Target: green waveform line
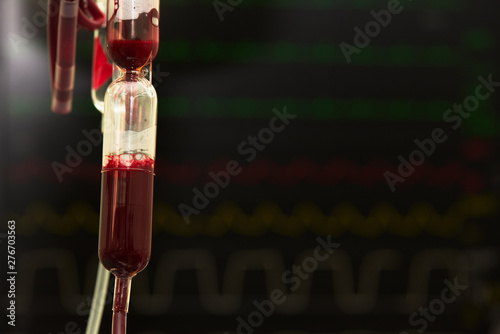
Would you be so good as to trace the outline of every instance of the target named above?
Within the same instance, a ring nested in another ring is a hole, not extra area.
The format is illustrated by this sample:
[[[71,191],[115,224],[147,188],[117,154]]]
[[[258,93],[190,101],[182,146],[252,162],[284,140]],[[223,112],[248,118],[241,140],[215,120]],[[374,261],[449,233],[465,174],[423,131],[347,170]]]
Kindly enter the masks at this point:
[[[451,105],[449,101],[423,101],[401,100],[389,101],[361,99],[357,100],[339,99],[294,99],[290,98],[272,99],[239,98],[235,99],[219,98],[207,98],[197,99],[177,97],[178,98],[160,98],[159,103],[163,105],[161,116],[172,117],[181,117],[198,116],[211,118],[215,117],[231,117],[242,118],[269,117],[272,109],[285,105],[291,110],[297,111],[302,119],[335,119],[358,120],[404,120],[439,121],[442,117],[443,112]]]
[[[177,41],[163,42],[156,61],[174,62],[197,61],[213,62],[278,63],[286,64],[295,63],[328,64],[335,64],[343,66],[347,66],[345,57],[341,49],[337,44],[331,43],[300,44],[283,42],[268,44],[249,42],[230,43],[210,41],[202,41],[194,43],[181,40]],[[454,47],[441,45],[425,46],[415,46],[408,44],[386,46],[368,46],[355,56],[350,66],[364,66],[368,65],[389,66],[457,67],[466,63],[462,57],[462,52]]]
[[[236,7],[275,8],[291,8],[314,9],[344,9],[348,10],[357,9],[375,9],[387,7],[387,0],[269,0],[265,1],[253,0],[244,0]],[[420,10],[425,9],[448,10],[462,10],[466,8],[466,2],[458,0],[432,0],[406,1],[402,0],[401,3],[405,8],[405,10]],[[213,7],[212,1],[188,0],[161,0],[161,4],[167,6],[187,6],[196,5]],[[225,3],[228,3],[227,0],[221,0]]]
[[[443,113],[453,105],[453,101],[438,100],[428,101],[401,100],[345,99],[322,98],[318,99],[299,99],[289,98],[271,99],[249,98],[201,98],[181,97],[163,98],[159,96],[159,117],[190,118],[271,118],[272,109],[285,106],[299,115],[301,119],[316,120],[371,121],[424,121],[443,122]],[[492,106],[486,101],[472,116],[464,121],[464,127],[460,130],[473,135],[492,136],[500,133],[500,123],[497,117],[491,112]],[[14,99],[13,106],[11,113],[13,117],[34,116],[41,116],[50,112],[50,97],[33,97],[28,100],[20,97]],[[75,95],[72,114],[77,115],[91,115],[96,116],[100,113],[94,108],[90,99]],[[41,109],[40,106],[48,106]]]
[[[210,40],[189,41],[180,39],[161,42],[160,49],[155,61],[174,62],[182,62],[201,61],[208,62],[281,63],[285,64],[296,63],[329,64],[347,65],[345,57],[340,47],[340,42],[321,42],[308,44],[288,42],[265,43],[250,41],[225,42]],[[464,47],[468,50],[479,52],[488,52],[497,44],[490,30],[479,28],[464,30],[461,35],[460,45],[454,46],[441,44],[431,45],[414,45],[406,43],[389,45],[379,45],[373,44],[363,49],[353,57],[353,62],[348,66],[364,66],[368,65],[391,66],[463,67],[470,66]],[[88,59],[92,57],[93,41],[87,40],[79,43],[79,54],[81,59]],[[353,40],[344,42],[354,44]]]
[[[451,102],[442,100],[430,101],[398,100],[389,101],[362,99],[358,100],[336,99],[312,99],[308,100],[300,99],[266,99],[244,98],[234,99],[212,98],[197,99],[177,97],[175,98],[160,98],[159,103],[162,107],[159,116],[168,117],[245,118],[265,118],[270,117],[271,110],[286,105],[289,110],[294,110],[302,119],[319,120],[361,120],[368,121],[372,120],[385,121],[426,121],[443,122],[443,113],[452,106]],[[491,106],[486,104],[478,109],[470,118],[464,121],[465,132],[476,135],[491,136],[500,133],[499,120],[490,112]]]
[[[470,29],[464,32],[461,39],[462,39],[461,43],[465,46],[471,50],[478,51],[489,51],[494,48],[496,43],[495,38],[491,32],[485,29],[481,28],[473,28],[475,29]]]
[[[155,60],[157,62],[189,62],[193,61],[235,63],[269,63],[292,64],[296,63],[307,64],[335,64],[343,66],[347,66],[346,60],[342,51],[338,45],[333,43],[325,43],[303,44],[282,42],[274,43],[240,42],[219,42],[208,40],[204,41],[192,42],[185,40],[161,42],[160,50]],[[451,67],[469,66],[463,55],[462,49],[444,45],[414,46],[410,44],[401,44],[388,46],[368,46],[353,57],[353,61],[349,66],[364,66],[368,65],[379,66]],[[91,41],[83,41],[78,47],[82,55],[79,59],[87,60],[91,59],[93,45]]]

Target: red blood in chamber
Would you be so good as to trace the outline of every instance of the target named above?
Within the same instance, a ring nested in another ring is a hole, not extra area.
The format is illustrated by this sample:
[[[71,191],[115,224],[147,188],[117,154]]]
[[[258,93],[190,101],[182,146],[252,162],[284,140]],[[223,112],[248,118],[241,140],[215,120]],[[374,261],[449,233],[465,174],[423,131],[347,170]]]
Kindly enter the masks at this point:
[[[128,166],[116,165],[111,158],[108,163],[103,169],[102,178],[101,211],[99,242],[99,256],[103,266],[117,276],[133,276],[145,268],[149,261],[151,254],[152,216],[153,202],[153,182],[154,174],[152,173],[153,165],[145,169],[137,169],[135,164]],[[146,158],[152,163],[152,159]]]
[[[108,41],[108,50],[110,58],[122,69],[131,70],[139,70],[155,58],[158,51],[159,45],[158,41],[150,40],[130,40],[122,39],[114,40],[112,39]]]

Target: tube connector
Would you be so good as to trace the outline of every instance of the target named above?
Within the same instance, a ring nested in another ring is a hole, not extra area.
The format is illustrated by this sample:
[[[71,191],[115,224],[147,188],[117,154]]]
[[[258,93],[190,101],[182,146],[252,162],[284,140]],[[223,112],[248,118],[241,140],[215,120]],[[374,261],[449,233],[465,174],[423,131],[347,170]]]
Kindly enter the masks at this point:
[[[126,334],[126,327],[127,315],[129,307],[130,294],[131,286],[131,277],[118,277],[117,275],[115,282],[115,289],[113,307],[113,315],[112,334]]]

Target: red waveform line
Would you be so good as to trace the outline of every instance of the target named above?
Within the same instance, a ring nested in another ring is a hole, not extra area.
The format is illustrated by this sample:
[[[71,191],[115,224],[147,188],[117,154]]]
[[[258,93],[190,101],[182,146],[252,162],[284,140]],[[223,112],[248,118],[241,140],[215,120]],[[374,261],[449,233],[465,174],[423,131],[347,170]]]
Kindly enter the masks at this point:
[[[494,156],[495,152],[495,148],[492,142],[484,139],[478,138],[474,138],[466,141],[462,144],[461,151],[462,155],[467,159],[474,162],[480,162],[488,159]]]
[[[247,165],[242,165],[242,172],[238,175],[231,177],[231,183],[247,186],[258,186],[266,182],[274,185],[292,187],[302,184],[310,184],[328,187],[339,185],[352,185],[362,187],[384,186],[386,182],[384,174],[387,170],[397,174],[398,166],[382,159],[374,159],[365,164],[358,164],[345,158],[336,158],[325,164],[317,163],[305,157],[299,157],[287,164],[281,164],[264,158],[258,159]],[[475,192],[483,190],[486,186],[485,176],[476,169],[469,167],[461,160],[451,160],[441,165],[437,166],[426,164],[416,167],[414,173],[405,179],[404,183],[396,184],[401,188],[408,188],[418,186],[437,188],[446,188],[453,187],[466,192]],[[212,181],[209,172],[218,173],[226,170],[226,164],[231,159],[219,159],[211,164],[204,166],[196,162],[189,162],[181,164],[176,164],[163,160],[157,161],[155,173],[160,181],[180,186],[191,186]],[[50,163],[36,158],[12,165],[9,171],[9,180],[14,183],[20,184],[37,181],[59,182]],[[96,183],[100,181],[100,165],[84,161],[69,172],[62,174],[63,182],[79,180]]]

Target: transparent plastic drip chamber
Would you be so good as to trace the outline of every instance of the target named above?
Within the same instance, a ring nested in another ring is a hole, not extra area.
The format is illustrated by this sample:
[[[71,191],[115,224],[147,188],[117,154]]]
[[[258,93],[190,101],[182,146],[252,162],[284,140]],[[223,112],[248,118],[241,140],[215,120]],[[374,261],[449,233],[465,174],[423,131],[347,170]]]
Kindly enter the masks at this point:
[[[103,167],[105,166],[108,159],[113,156],[119,156],[127,166],[127,160],[129,156],[139,157],[141,153],[153,160],[155,159],[156,143],[157,105],[157,96],[154,88],[149,81],[140,75],[137,75],[136,81],[128,81],[124,75],[112,83],[106,94],[105,105],[105,111],[103,117],[103,130],[104,134],[103,143]]]
[[[159,0],[108,0],[106,35],[107,56],[119,70],[119,77],[112,82],[107,89],[104,97],[103,130],[103,153],[101,199],[101,214],[99,236],[99,257],[102,265],[116,277],[113,311],[112,334],[126,334],[126,321],[130,296],[131,279],[146,267],[151,255],[154,165],[156,145],[157,103],[157,94],[152,84],[142,74],[156,56],[159,45]]]
[[[108,55],[106,43],[106,23],[99,29],[95,30],[94,35],[94,43],[93,60],[92,75],[91,96],[95,107],[102,113],[104,112],[104,102],[107,89],[112,82],[117,79],[123,74],[119,67],[113,64]],[[151,62],[142,68],[141,75],[151,82],[153,79],[152,64]],[[106,0],[96,0],[97,4],[103,13],[107,13],[108,4]]]

